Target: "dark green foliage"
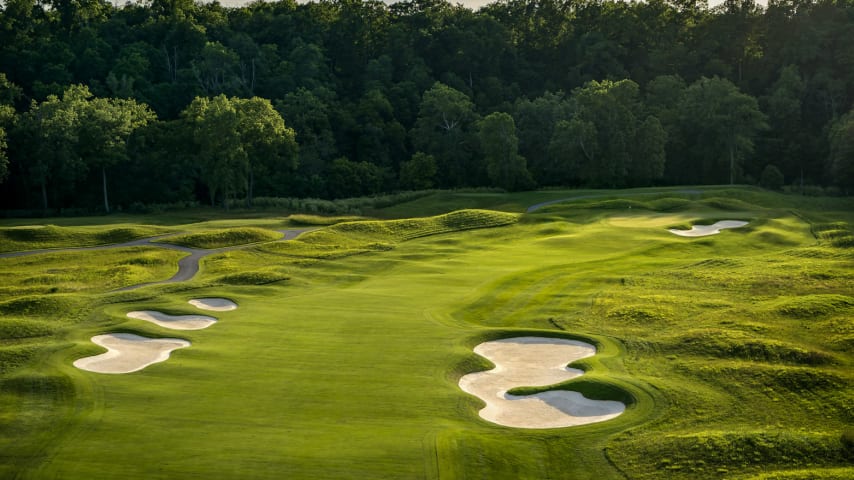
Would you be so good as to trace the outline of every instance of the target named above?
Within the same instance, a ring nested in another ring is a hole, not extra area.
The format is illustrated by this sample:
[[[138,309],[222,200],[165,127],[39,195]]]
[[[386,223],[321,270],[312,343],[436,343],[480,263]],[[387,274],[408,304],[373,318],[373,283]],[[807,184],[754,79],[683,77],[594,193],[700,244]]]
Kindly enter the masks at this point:
[[[763,170],[760,179],[760,185],[766,188],[774,190],[780,190],[784,182],[784,176],[776,166],[769,164]]]
[[[0,201],[1,208],[127,208],[135,203],[209,202],[236,197],[250,205],[254,196],[331,198],[407,188],[507,186],[507,179],[487,172],[487,153],[477,137],[476,120],[501,111],[511,114],[518,130],[518,153],[539,185],[641,186],[659,182],[687,184],[746,182],[777,187],[780,176],[762,179],[764,166],[774,163],[787,186],[804,193],[810,185],[833,185],[842,193],[851,193],[851,79],[854,73],[847,49],[852,8],[850,2],[814,2],[802,5],[731,2],[716,6],[616,1],[563,3],[550,0],[493,2],[477,12],[442,1],[399,5],[343,1],[241,6],[170,4],[35,3],[15,0],[0,12],[0,178],[7,177]],[[237,139],[233,132],[252,130],[252,124],[225,113],[202,128],[188,116],[179,118],[189,105],[220,96],[274,106],[294,135],[264,134]],[[378,169],[349,191],[353,175],[329,184],[337,158]],[[436,172],[407,163],[418,151],[434,157]],[[141,127],[151,117],[121,113],[142,110],[149,104],[160,120]],[[85,104],[98,107],[84,115],[67,115]],[[623,90],[623,94],[587,95],[598,84],[600,91]]]

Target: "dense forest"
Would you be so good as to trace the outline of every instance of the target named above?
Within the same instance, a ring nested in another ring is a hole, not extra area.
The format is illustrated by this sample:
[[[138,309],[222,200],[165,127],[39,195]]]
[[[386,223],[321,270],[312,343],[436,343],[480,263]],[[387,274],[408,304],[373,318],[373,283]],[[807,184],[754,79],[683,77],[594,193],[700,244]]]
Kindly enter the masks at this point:
[[[255,2],[239,9],[182,0],[154,0],[115,6],[102,0],[3,0],[0,11],[0,210],[115,209],[157,203],[250,201],[258,196],[337,198],[411,189],[485,187],[514,190],[551,186],[619,187],[672,184],[748,183],[803,191],[810,189],[851,194],[854,179],[854,0],[771,0],[766,8],[748,0],[731,0],[711,9],[703,0],[501,0],[475,11],[440,0],[405,1],[387,5],[379,1]]]

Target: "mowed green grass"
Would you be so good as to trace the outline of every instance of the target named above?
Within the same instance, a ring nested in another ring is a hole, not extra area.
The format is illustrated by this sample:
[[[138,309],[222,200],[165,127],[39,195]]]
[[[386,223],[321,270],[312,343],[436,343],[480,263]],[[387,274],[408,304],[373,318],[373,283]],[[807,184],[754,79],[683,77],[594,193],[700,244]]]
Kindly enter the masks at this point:
[[[851,478],[851,452],[841,438],[851,422],[854,391],[851,365],[854,342],[854,253],[837,240],[850,233],[854,219],[847,203],[829,200],[811,209],[798,206],[801,199],[737,190],[739,203],[710,202],[727,194],[681,195],[663,189],[643,195],[560,204],[501,226],[420,236],[399,233],[400,222],[319,231],[292,251],[270,244],[208,256],[197,280],[113,294],[96,282],[82,293],[58,292],[60,300],[18,316],[9,331],[23,331],[21,338],[3,340],[7,369],[0,377],[0,476],[30,478],[694,478]],[[470,350],[482,340],[535,333],[580,337],[598,345],[600,354],[582,363],[588,372],[578,389],[607,396],[619,393],[634,400],[626,414],[612,421],[576,428],[537,431],[505,428],[478,419],[480,401],[461,392],[455,383],[462,374],[489,367]],[[129,375],[99,375],[73,369],[72,360],[101,351],[88,340],[93,335],[115,331],[188,339],[194,344],[166,361]],[[206,330],[180,333],[123,317],[127,311],[142,309],[198,314],[187,299],[218,295],[237,301],[237,311],[214,313],[221,321]],[[750,226],[711,237],[688,239],[668,234],[668,226],[730,218],[750,220]],[[66,306],[77,312],[57,329],[51,319]],[[533,195],[496,197],[497,206],[527,202]],[[8,289],[2,301],[8,306],[23,297]],[[325,255],[339,242],[339,255]],[[436,220],[414,222],[435,227]]]

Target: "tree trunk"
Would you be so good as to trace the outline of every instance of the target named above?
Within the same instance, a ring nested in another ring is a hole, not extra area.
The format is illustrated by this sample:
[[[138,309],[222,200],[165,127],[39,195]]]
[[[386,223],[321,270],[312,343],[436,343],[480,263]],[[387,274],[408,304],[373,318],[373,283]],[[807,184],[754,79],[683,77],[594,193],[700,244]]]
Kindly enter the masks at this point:
[[[105,171],[105,167],[102,167],[102,174],[103,190],[104,204],[106,213],[110,213],[110,209],[108,200],[107,183],[106,175]]]
[[[246,207],[251,209],[253,202],[254,178],[254,173],[250,165],[247,189]]]
[[[735,163],[734,154],[734,147],[730,146],[729,150],[730,156],[730,185],[734,185],[734,167]]]
[[[44,210],[47,211],[48,209],[48,200],[46,188],[46,180],[43,180],[41,184],[41,190]]]
[[[215,200],[216,196],[216,191],[214,188],[210,187],[209,186],[209,190],[211,206],[214,207],[216,206]]]

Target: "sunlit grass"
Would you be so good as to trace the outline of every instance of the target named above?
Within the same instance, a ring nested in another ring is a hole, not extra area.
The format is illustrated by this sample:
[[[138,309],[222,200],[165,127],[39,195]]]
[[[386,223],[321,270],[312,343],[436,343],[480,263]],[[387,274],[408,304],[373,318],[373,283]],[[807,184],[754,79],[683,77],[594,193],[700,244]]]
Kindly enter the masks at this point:
[[[167,278],[181,255],[172,251],[144,248],[0,259],[6,279],[0,303],[0,477],[124,478],[501,478],[846,479],[852,477],[850,424],[854,414],[854,253],[842,241],[854,219],[844,199],[806,199],[726,187],[699,194],[668,189],[613,192],[439,193],[390,208],[384,215],[420,217],[386,222],[309,219],[331,225],[299,237],[210,255],[193,282],[108,293],[124,283]],[[457,388],[459,376],[491,367],[471,349],[484,340],[537,333],[587,339],[599,347],[599,354],[583,362],[588,374],[559,388],[576,388],[596,397],[624,399],[631,407],[618,419],[584,427],[539,431],[498,427],[477,417],[482,403]],[[102,376],[74,370],[72,360],[99,352],[89,341],[91,335],[119,331],[149,336],[175,336],[175,332],[124,316],[130,310],[151,309],[177,314],[194,312],[187,299],[219,295],[238,302],[238,310],[215,314],[220,321],[208,329],[180,334],[193,344],[166,361],[131,375]],[[666,232],[669,226],[735,218],[750,221],[747,227],[689,240]],[[182,225],[183,232],[236,227],[287,228],[288,219],[273,216],[229,222],[225,219]],[[533,214],[489,212],[443,213],[465,207],[493,207],[517,213],[534,203],[580,194],[600,197],[556,204]]]

